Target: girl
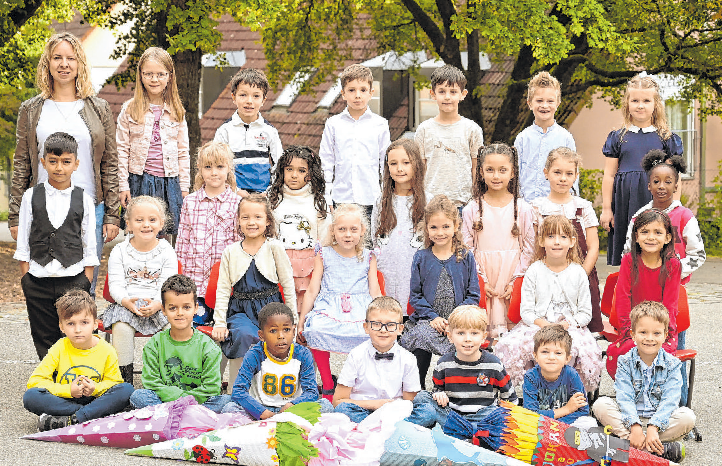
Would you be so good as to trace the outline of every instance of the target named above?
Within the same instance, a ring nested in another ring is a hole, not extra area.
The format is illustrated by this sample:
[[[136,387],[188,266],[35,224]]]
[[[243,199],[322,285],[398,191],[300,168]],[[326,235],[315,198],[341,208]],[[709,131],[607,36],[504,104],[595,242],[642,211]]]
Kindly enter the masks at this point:
[[[489,338],[496,338],[511,328],[507,319],[508,307],[515,279],[523,275],[530,263],[534,253],[535,233],[533,208],[519,197],[518,178],[518,159],[516,149],[505,144],[498,143],[484,147],[479,153],[472,200],[463,210],[463,225],[462,232],[465,244],[473,250],[480,274],[484,282],[489,316]]]
[[[587,272],[582,266],[577,247],[577,235],[574,227],[565,215],[552,215],[545,218],[540,226],[534,263],[527,269],[522,286],[520,312],[522,320],[507,334],[498,341],[495,351],[515,384],[522,384],[526,367],[531,367],[534,359],[534,336],[539,329],[554,324],[561,324],[572,336],[572,350],[569,356],[583,383],[587,392],[593,392],[598,386],[603,366],[601,350],[587,326],[593,316]]]
[[[276,227],[270,206],[265,196],[254,192],[240,200],[238,211],[239,234],[243,235],[243,239],[225,248],[222,254],[217,290],[212,337],[221,343],[221,348],[225,356],[230,360],[229,367],[230,375],[229,386],[232,386],[240,368],[243,358],[249,347],[259,341],[258,313],[269,302],[285,302],[296,313],[296,300],[291,263],[284,250],[283,244],[275,238]],[[283,297],[278,287],[279,283],[283,289]]]
[[[574,151],[564,146],[553,150],[549,154],[543,171],[550,184],[550,195],[534,199],[531,204],[543,219],[550,215],[562,215],[569,219],[575,229],[583,267],[588,274],[591,296],[592,318],[587,327],[591,332],[600,332],[603,328],[600,303],[601,301],[599,283],[595,264],[599,254],[598,221],[591,202],[576,196],[571,195],[570,188],[574,183],[578,176],[582,158]]]
[[[424,219],[426,236],[423,250],[418,251],[413,258],[411,277],[410,304],[414,308],[401,338],[401,344],[416,356],[422,388],[425,388],[425,380],[433,353],[443,355],[455,349],[447,337],[448,317],[455,308],[461,305],[478,305],[480,298],[480,291],[474,256],[468,251],[461,238],[458,208],[445,195],[438,195],[433,198],[425,209]]]
[[[313,271],[300,314],[298,340],[311,349],[322,380],[321,394],[331,402],[334,389],[334,382],[330,368],[329,351],[346,353],[368,338],[363,327],[367,308],[372,299],[381,296],[377,275],[376,260],[372,253],[362,246],[367,232],[367,221],[363,208],[355,204],[340,204],[335,209],[324,240],[324,247],[317,246]]]
[[[112,328],[113,335],[112,342],[116,350],[121,373],[125,382],[132,384],[133,376],[134,338],[136,331],[146,335],[152,335],[164,328],[169,323],[161,310],[161,288],[166,279],[178,272],[177,256],[168,242],[157,237],[166,221],[166,209],[161,200],[147,196],[139,196],[128,203],[125,213],[127,235],[125,241],[114,247],[108,260],[108,271],[109,291],[115,303],[108,307],[102,316],[104,328]]]
[[[623,256],[615,293],[615,305],[619,323],[619,339],[607,348],[607,369],[611,377],[615,377],[618,357],[626,353],[635,345],[630,334],[630,317],[631,309],[643,301],[653,301],[662,302],[669,312],[670,318],[668,336],[663,346],[664,351],[673,352],[677,347],[677,333],[676,329],[677,305],[681,280],[681,264],[674,251],[673,231],[669,216],[658,209],[649,209],[640,214],[636,219],[632,228],[632,236],[635,242],[631,252]]]
[[[411,266],[414,255],[423,245],[423,232],[419,230],[424,214],[425,202],[424,184],[425,166],[421,159],[419,147],[412,139],[401,138],[388,146],[383,181],[383,191],[373,208],[371,224],[372,238],[378,262],[378,268],[384,274],[386,295],[393,297],[404,307],[409,302],[409,286],[411,274]]]
[[[237,229],[238,217],[238,208],[241,198],[235,191],[236,183],[233,171],[233,155],[228,145],[209,141],[198,150],[195,186],[195,191],[184,199],[180,217],[179,230],[176,246],[176,253],[183,268],[183,273],[193,279],[198,289],[198,309],[194,319],[195,325],[212,325],[213,310],[208,308],[205,303],[206,290],[212,266],[221,259],[222,252],[229,245],[241,239]]]
[[[624,128],[610,132],[602,150],[606,158],[602,187],[603,210],[600,219],[602,225],[609,233],[607,264],[616,266],[620,265],[628,225],[634,212],[650,201],[651,197],[646,187],[648,183],[646,172],[642,171],[641,160],[646,153],[653,149],[662,149],[669,156],[683,154],[682,142],[679,136],[671,132],[667,124],[663,100],[659,93],[659,87],[652,77],[637,75],[627,85],[623,100]]]
[[[132,196],[147,195],[162,199],[168,206],[171,218],[163,230],[164,234],[173,235],[177,234],[183,198],[188,194],[190,186],[190,165],[188,132],[184,109],[178,93],[173,62],[169,54],[161,48],[151,47],[144,52],[138,62],[134,97],[124,104],[118,117],[116,135],[118,150],[118,167],[121,203],[125,208]]]
[[[328,228],[327,209],[325,198],[325,182],[319,156],[306,146],[290,146],[283,154],[277,164],[274,180],[268,191],[268,197],[278,229],[279,239],[283,244],[292,264],[297,302],[297,309],[301,309],[303,297],[310,281],[315,259],[314,246]]]

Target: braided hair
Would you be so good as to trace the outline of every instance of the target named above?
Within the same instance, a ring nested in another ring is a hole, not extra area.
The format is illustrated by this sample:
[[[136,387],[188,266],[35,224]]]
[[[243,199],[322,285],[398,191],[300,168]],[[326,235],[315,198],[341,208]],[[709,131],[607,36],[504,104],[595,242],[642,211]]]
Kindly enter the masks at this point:
[[[298,158],[306,161],[308,168],[308,173],[309,181],[314,199],[314,206],[320,218],[326,218],[327,212],[327,206],[325,198],[325,181],[321,166],[321,159],[313,150],[306,146],[298,146],[294,145],[288,147],[283,153],[276,166],[273,182],[268,190],[268,200],[272,209],[276,209],[283,199],[283,192],[285,168],[289,166],[293,158]]]

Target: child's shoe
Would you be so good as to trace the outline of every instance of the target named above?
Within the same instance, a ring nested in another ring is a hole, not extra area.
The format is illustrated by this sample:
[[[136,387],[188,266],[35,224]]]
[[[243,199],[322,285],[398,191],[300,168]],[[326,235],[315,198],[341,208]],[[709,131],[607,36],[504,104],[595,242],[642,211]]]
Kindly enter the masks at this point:
[[[38,425],[38,431],[41,432],[62,428],[75,423],[72,418],[74,416],[54,416],[45,413],[39,416],[37,427]]]
[[[663,443],[664,447],[664,452],[659,456],[672,462],[676,463],[680,463],[685,457],[685,446],[679,442],[666,442],[668,443]]]

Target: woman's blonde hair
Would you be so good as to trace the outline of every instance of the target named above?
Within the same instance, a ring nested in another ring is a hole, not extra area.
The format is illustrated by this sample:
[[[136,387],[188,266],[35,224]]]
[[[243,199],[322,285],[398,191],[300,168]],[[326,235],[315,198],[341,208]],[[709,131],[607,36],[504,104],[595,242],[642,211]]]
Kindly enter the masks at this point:
[[[203,145],[198,151],[196,161],[196,174],[194,182],[194,189],[198,191],[205,183],[201,174],[201,168],[206,165],[213,165],[223,163],[229,167],[228,177],[225,182],[235,190],[237,186],[236,183],[234,166],[233,161],[233,154],[228,144],[224,143],[211,141]]]
[[[625,128],[622,133],[622,137],[629,127],[633,124],[629,106],[630,90],[647,89],[652,89],[655,91],[654,98],[654,109],[651,120],[662,140],[667,140],[673,135],[667,123],[664,102],[660,93],[658,83],[650,76],[643,76],[637,75],[628,82],[625,90],[622,107]]]
[[[357,257],[360,263],[363,259],[363,251],[369,230],[368,220],[363,209],[358,204],[340,204],[335,207],[331,217],[331,222],[329,222],[328,230],[323,240],[323,246],[332,246],[337,244],[334,234],[334,229],[336,224],[341,217],[347,215],[353,215],[358,218],[362,228],[361,238],[355,248]]]
[[[143,122],[145,114],[150,110],[150,100],[142,81],[142,68],[145,63],[150,60],[154,61],[164,67],[169,74],[167,84],[162,95],[164,104],[168,104],[172,118],[179,123],[185,116],[185,111],[179,95],[176,80],[176,75],[173,61],[168,52],[161,48],[157,47],[149,47],[141,56],[138,62],[136,73],[136,84],[133,98],[128,105],[128,112],[132,119],[137,122]]]
[[[49,66],[53,51],[63,41],[68,42],[72,48],[77,60],[76,97],[80,99],[84,99],[95,94],[91,79],[91,71],[86,58],[84,50],[80,41],[76,36],[69,32],[62,32],[52,36],[46,43],[38,64],[36,76],[36,86],[41,92],[42,97],[46,99],[52,98],[54,90],[54,81],[49,69]]]
[[[453,221],[455,230],[452,239],[452,250],[456,257],[457,262],[463,260],[467,252],[467,248],[463,240],[461,232],[461,222],[458,209],[454,203],[446,196],[442,194],[434,197],[427,205],[425,211],[423,228],[425,239],[424,245],[426,249],[434,245],[429,236],[427,226],[432,216],[438,213],[443,213],[449,219]]]
[[[562,234],[574,240],[574,245],[567,251],[567,261],[582,264],[579,252],[579,239],[575,229],[570,220],[564,216],[560,215],[551,215],[544,218],[540,226],[537,237],[534,261],[543,260],[546,256],[546,251],[543,245],[544,239],[547,235]]]

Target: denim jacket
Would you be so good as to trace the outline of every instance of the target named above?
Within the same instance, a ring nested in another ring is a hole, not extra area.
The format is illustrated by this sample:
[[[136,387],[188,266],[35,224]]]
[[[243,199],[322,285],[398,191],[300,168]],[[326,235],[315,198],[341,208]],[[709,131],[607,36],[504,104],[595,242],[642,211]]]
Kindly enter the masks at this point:
[[[124,104],[118,117],[116,135],[118,155],[118,172],[120,193],[129,190],[128,178],[130,173],[142,175],[144,171],[152,136],[154,123],[154,113],[150,110],[146,111],[144,122],[135,122],[131,117],[128,111],[129,100]],[[187,124],[185,118],[179,122],[172,119],[169,106],[164,104],[160,122],[160,135],[163,154],[163,165],[167,177],[179,176],[180,191],[188,192],[190,188],[190,173],[189,140]]]
[[[668,427],[670,416],[678,408],[681,395],[682,380],[680,371],[681,361],[661,348],[653,363],[653,371],[649,388],[648,397],[655,409],[655,413],[648,422],[658,427],[661,432]],[[636,403],[640,400],[644,386],[644,377],[641,358],[636,347],[618,359],[618,366],[616,375],[615,386],[618,404],[622,413],[622,422],[628,430],[636,423],[641,423],[637,410]]]

